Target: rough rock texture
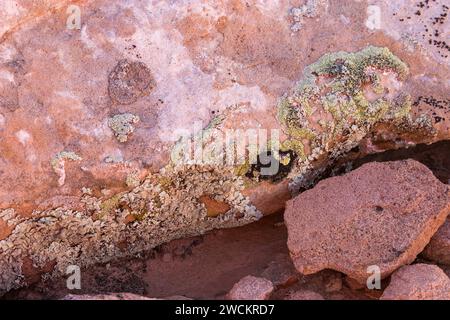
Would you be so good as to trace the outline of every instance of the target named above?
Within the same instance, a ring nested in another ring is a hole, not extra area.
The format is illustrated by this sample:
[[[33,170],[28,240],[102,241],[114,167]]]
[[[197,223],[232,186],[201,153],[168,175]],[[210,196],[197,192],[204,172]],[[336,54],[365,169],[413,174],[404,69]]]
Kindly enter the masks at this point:
[[[0,227],[0,293],[28,283],[29,273],[63,274],[68,264],[87,265],[137,253],[175,238],[203,233],[215,228],[243,225],[284,208],[284,199],[312,185],[335,160],[359,146],[361,154],[449,138],[449,117],[448,46],[445,41],[449,24],[443,0],[435,1],[424,7],[405,1],[371,1],[371,6],[378,6],[383,24],[374,23],[366,1],[309,1],[306,5],[285,0],[271,2],[259,0],[170,1],[73,0],[43,1],[5,0],[0,3]],[[180,148],[180,130],[187,130],[207,146],[213,145],[223,129],[280,129],[282,153],[276,160],[283,164],[280,173],[267,179],[260,176],[261,165],[241,161],[232,165],[177,165],[173,163]],[[67,29],[68,5],[78,5],[81,13],[81,29]],[[208,214],[208,203],[215,208]]]
[[[154,300],[156,299],[149,298],[142,296],[130,293],[112,293],[110,294],[86,295],[82,295],[70,294],[61,299],[63,300]]]
[[[228,299],[233,300],[267,300],[270,296],[274,289],[273,284],[268,280],[264,278],[257,277],[251,276],[246,276],[236,283],[230,291],[227,296]]]
[[[422,257],[423,256],[428,259],[436,262],[442,264],[450,265],[450,218],[447,218],[446,222],[441,227],[432,238],[430,242],[422,253]]]
[[[285,220],[288,231],[288,246],[296,268],[303,274],[311,274],[327,268],[342,272],[361,283],[365,283],[368,277],[367,268],[376,264],[380,269],[383,279],[401,266],[412,262],[428,243],[433,235],[444,222],[450,211],[450,199],[449,188],[436,179],[428,168],[413,160],[402,161],[379,163],[369,163],[343,176],[330,178],[322,181],[314,188],[305,192],[288,202],[285,214]]]
[[[312,291],[306,290],[300,290],[302,291],[297,291],[290,294],[286,297],[286,300],[325,300],[320,294]]]
[[[274,260],[269,263],[262,273],[261,276],[271,281],[275,287],[281,286],[281,287],[290,285],[298,281],[298,273],[293,264],[291,260],[287,254],[281,254],[281,253],[276,256]]]
[[[415,264],[402,267],[392,275],[391,281],[381,297],[382,300],[450,300],[450,278],[446,275],[442,269],[434,265],[422,264]]]
[[[110,293],[108,294],[97,294],[93,295],[89,294],[70,294],[65,296],[60,300],[193,300],[183,296],[171,296],[159,299],[146,297],[144,296],[131,293]]]

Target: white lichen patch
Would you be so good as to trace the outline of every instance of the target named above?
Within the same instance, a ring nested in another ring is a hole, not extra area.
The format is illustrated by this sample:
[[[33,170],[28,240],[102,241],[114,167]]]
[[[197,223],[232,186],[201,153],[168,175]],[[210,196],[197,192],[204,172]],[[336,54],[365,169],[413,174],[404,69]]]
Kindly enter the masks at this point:
[[[12,226],[16,224],[20,221],[20,217],[16,214],[14,209],[6,209],[4,210],[0,210],[0,219],[7,223],[8,226]]]
[[[365,23],[366,27],[370,30],[377,30],[381,28],[381,8],[377,5],[369,5],[367,8],[367,18]]]
[[[119,114],[112,117],[108,119],[108,125],[113,131],[118,141],[123,143],[127,141],[129,136],[135,131],[134,125],[140,121],[139,117],[130,113],[125,113],[123,114]]]
[[[65,162],[66,160],[73,161],[81,161],[82,159],[80,156],[75,153],[71,151],[63,151],[59,153],[51,160],[51,166],[53,170],[58,176],[58,185],[60,186],[64,185],[66,176],[65,169]]]
[[[244,182],[242,178],[235,175],[232,167],[194,165],[173,166],[169,164],[158,173],[151,174],[131,191],[98,198],[91,195],[90,189],[83,188],[82,201],[85,205],[85,210],[79,211],[56,209],[44,211],[35,211],[32,218],[22,220],[18,223],[10,236],[0,242],[0,293],[25,285],[21,268],[24,257],[29,257],[38,269],[50,262],[56,263],[53,276],[62,275],[69,264],[75,264],[81,267],[96,263],[105,263],[113,259],[137,254],[173,239],[201,234],[216,228],[235,227],[257,220],[262,216],[242,193]],[[214,194],[215,198],[229,205],[231,210],[216,217],[209,217],[205,205],[198,199],[206,194]],[[7,211],[2,217],[11,218],[11,212]],[[70,158],[77,157],[72,153]]]
[[[132,171],[134,172],[129,173],[126,178],[126,185],[129,187],[137,187],[140,183],[140,181],[139,176],[137,171]]]
[[[291,31],[298,32],[303,26],[307,18],[313,18],[317,16],[319,11],[323,8],[327,8],[328,4],[328,0],[307,0],[305,4],[299,7],[295,7],[291,9],[290,14],[294,22],[291,26]]]

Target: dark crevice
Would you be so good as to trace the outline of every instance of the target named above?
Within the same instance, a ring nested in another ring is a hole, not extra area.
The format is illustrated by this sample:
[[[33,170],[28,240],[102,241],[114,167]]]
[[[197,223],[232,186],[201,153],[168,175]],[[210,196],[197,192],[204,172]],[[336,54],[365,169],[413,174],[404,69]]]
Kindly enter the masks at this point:
[[[413,159],[420,162],[429,168],[441,182],[448,184],[450,179],[450,141],[441,141],[430,145],[422,144],[413,147],[387,151],[366,156],[362,158],[354,160],[352,163],[351,169],[353,170],[363,165],[363,164],[375,161],[379,162],[403,160],[408,159]]]

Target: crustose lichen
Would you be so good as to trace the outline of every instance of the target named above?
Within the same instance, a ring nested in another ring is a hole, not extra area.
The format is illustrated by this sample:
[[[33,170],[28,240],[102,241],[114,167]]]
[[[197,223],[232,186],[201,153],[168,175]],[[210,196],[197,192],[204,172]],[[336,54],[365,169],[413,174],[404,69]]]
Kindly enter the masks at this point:
[[[66,176],[65,171],[65,161],[67,160],[74,161],[78,161],[82,160],[82,158],[74,152],[70,151],[61,151],[52,159],[50,163],[53,170],[59,177],[58,181],[58,185],[60,186],[64,185],[65,180]]]
[[[132,125],[140,121],[139,117],[130,113],[125,113],[123,114],[119,114],[112,117],[108,119],[108,126],[113,130],[116,137],[119,142],[125,142],[128,140],[128,136],[134,132],[134,126]]]

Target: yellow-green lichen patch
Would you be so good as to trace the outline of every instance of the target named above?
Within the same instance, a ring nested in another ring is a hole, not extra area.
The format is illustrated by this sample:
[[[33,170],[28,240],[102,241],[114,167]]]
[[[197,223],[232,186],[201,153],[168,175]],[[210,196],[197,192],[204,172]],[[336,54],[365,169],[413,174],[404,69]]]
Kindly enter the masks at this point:
[[[243,176],[248,172],[251,167],[251,166],[247,160],[245,163],[238,166],[236,166],[234,171],[235,175],[239,176]]]
[[[140,121],[139,117],[130,113],[122,113],[124,114],[119,114],[112,117],[108,119],[108,126],[113,130],[114,134],[118,141],[123,143],[127,141],[129,136],[133,133],[135,129],[133,125]]]
[[[97,218],[101,219],[107,215],[114,213],[114,212],[118,207],[121,196],[120,194],[117,194],[108,199],[101,202],[100,207],[100,211],[98,215],[97,214]]]
[[[290,176],[294,180],[291,184],[291,188],[295,189],[298,181],[302,180],[301,175],[310,169],[314,169],[313,162],[318,159],[339,157],[353,147],[379,123],[390,122],[414,127],[410,114],[411,102],[409,96],[401,92],[402,83],[408,75],[408,66],[386,48],[370,46],[360,51],[352,53],[344,52],[328,53],[323,56],[315,63],[305,68],[303,78],[292,91],[281,100],[278,107],[278,119],[288,137],[281,145],[286,149],[293,150],[298,156],[297,163]]]

